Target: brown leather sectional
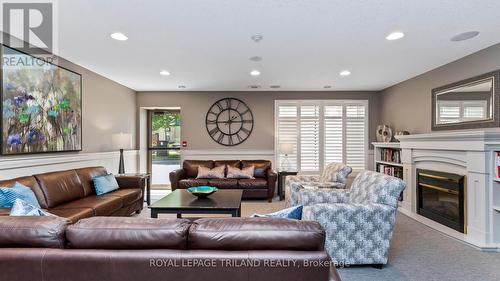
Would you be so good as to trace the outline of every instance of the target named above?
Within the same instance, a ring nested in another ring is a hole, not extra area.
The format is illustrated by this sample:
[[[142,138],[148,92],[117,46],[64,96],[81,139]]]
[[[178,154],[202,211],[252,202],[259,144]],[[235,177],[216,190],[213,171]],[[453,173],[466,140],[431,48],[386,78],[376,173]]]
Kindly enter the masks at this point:
[[[118,177],[117,179],[120,189],[104,195],[98,196],[95,193],[92,181],[92,177],[107,174],[105,167],[89,167],[79,169],[53,172],[23,177],[0,181],[0,186],[5,187],[12,186],[16,181],[32,189],[36,196],[41,207],[51,213],[61,217],[68,218],[71,222],[75,222],[81,219],[96,216],[127,216],[135,212],[139,212],[143,209],[144,195],[143,191],[145,184],[144,180],[138,177]],[[0,209],[0,215],[8,215],[10,210],[6,209]]]
[[[122,281],[185,280],[194,281],[217,280],[246,281],[250,280],[275,281],[295,281],[312,280],[316,281],[341,280],[335,268],[331,266],[330,259],[324,248],[325,232],[317,222],[262,218],[243,218],[201,219],[193,221],[185,219],[154,219],[97,217],[81,220],[72,226],[67,219],[55,217],[1,217],[0,222],[0,275],[2,280],[59,281],[84,281],[93,280]]]
[[[265,160],[219,160],[215,161],[209,160],[184,160],[182,168],[171,172],[169,176],[171,182],[172,190],[179,189],[186,189],[193,186],[207,185],[214,186],[221,189],[243,189],[243,199],[267,199],[270,203],[274,195],[277,177],[277,174],[272,170],[271,161]],[[242,169],[250,166],[254,166],[254,175],[255,179],[230,179],[226,178],[220,179],[197,179],[198,167],[203,166],[211,169],[217,166],[226,166],[226,165]]]

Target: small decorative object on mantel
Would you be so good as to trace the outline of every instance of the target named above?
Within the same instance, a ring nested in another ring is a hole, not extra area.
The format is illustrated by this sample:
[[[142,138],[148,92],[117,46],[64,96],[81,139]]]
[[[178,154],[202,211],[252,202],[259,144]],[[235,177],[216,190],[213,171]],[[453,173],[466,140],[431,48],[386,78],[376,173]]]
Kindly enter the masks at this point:
[[[395,134],[395,136],[397,136],[410,135],[410,132],[405,130],[403,131],[397,131]],[[400,141],[396,138],[394,138],[396,142],[398,142]]]
[[[376,136],[378,142],[391,142],[393,138],[393,134],[392,130],[389,125],[380,125],[377,127],[377,131]]]

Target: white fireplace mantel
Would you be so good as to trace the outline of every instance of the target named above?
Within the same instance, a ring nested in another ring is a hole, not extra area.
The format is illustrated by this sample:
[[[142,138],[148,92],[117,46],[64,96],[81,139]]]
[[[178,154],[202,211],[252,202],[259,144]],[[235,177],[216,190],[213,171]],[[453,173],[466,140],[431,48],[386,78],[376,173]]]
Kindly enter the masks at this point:
[[[496,152],[500,150],[500,129],[486,129],[482,130],[452,131],[423,134],[397,136],[402,150],[401,157],[403,165],[403,173],[407,187],[400,210],[404,213],[419,221],[448,235],[482,249],[500,249],[500,213],[499,209],[500,203],[500,184],[496,170]],[[417,214],[416,169],[427,169],[466,175],[466,216],[467,234],[461,233]]]

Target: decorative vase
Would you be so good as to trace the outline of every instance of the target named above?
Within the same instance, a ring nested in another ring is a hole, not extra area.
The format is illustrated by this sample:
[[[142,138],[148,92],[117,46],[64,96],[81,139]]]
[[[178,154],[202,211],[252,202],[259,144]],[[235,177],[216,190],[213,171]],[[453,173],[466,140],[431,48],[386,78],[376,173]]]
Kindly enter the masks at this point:
[[[393,138],[393,133],[391,128],[387,125],[380,125],[377,127],[377,131],[376,136],[378,142],[391,142]]]

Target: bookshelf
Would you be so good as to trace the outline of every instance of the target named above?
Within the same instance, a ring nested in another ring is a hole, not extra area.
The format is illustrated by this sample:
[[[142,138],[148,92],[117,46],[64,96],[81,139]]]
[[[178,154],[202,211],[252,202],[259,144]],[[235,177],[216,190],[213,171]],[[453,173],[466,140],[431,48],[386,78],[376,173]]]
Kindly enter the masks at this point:
[[[375,142],[371,144],[373,144],[374,148],[374,165],[375,171],[386,174],[403,179],[403,165],[401,161],[401,152],[400,143],[396,142],[385,143]]]
[[[491,215],[492,229],[492,238],[493,242],[500,246],[500,176],[498,172],[500,164],[500,150],[494,150],[491,156],[493,169],[492,174],[493,181],[491,190],[492,200],[492,211]]]

